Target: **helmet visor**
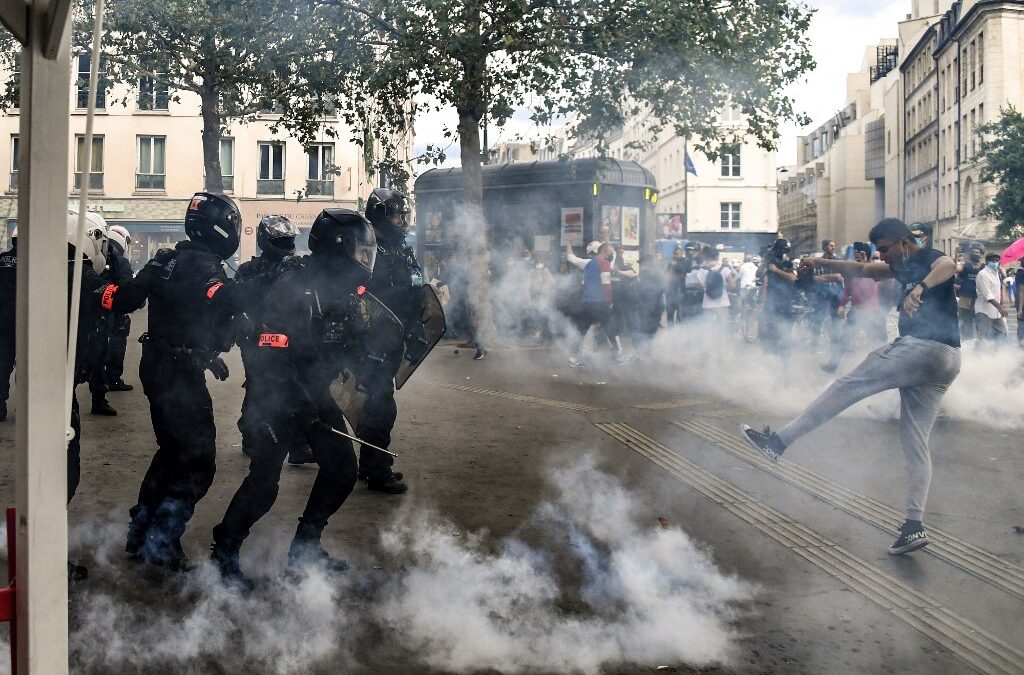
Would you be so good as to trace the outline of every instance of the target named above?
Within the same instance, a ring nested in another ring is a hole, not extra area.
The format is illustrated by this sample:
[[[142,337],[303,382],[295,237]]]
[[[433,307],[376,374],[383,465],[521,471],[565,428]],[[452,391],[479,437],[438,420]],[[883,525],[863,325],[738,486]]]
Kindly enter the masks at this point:
[[[353,260],[372,273],[376,258],[377,248],[375,244],[357,243],[353,253]]]
[[[293,238],[297,237],[299,233],[298,229],[289,219],[278,216],[273,216],[264,219],[260,224],[265,230],[268,238],[272,240],[280,238]]]

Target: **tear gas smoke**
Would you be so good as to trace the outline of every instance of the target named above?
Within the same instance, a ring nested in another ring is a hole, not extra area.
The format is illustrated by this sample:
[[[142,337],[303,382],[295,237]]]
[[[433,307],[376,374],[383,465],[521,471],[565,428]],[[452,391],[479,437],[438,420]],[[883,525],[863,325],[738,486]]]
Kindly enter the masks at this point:
[[[76,672],[270,672],[279,673],[348,672],[377,668],[370,651],[361,659],[355,655],[359,642],[384,636],[412,663],[442,671],[522,671],[595,672],[610,664],[652,665],[683,662],[697,666],[729,662],[737,636],[736,624],[756,591],[752,585],[717,571],[709,551],[694,543],[680,528],[663,526],[616,479],[598,469],[593,457],[551,469],[553,498],[539,508],[517,536],[494,542],[486,532],[461,533],[441,516],[409,503],[382,532],[379,556],[337,578],[310,571],[300,581],[261,577],[258,590],[246,598],[223,588],[208,562],[184,581],[133,583],[134,568],[117,557],[124,526],[104,525],[73,528],[73,550],[94,545],[91,580],[72,591],[71,669]],[[256,538],[245,557],[268,560],[266,542]]]

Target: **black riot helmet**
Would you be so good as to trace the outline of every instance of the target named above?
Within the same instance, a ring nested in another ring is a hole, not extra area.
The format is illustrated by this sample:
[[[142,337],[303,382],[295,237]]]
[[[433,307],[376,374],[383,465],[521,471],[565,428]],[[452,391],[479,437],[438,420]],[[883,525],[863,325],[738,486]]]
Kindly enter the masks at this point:
[[[784,238],[778,238],[773,243],[770,250],[773,258],[782,260],[783,256],[790,254],[791,249],[790,241]]]
[[[375,261],[377,248],[374,231],[370,223],[360,214],[349,209],[334,208],[323,210],[314,221],[309,234],[309,245],[312,259],[321,260],[330,265],[336,262],[345,264],[354,271],[352,278],[356,283],[365,283],[370,279]]]
[[[409,212],[408,202],[404,194],[398,191],[387,188],[378,188],[373,190],[367,201],[365,215],[381,237],[392,239],[401,239],[405,237],[408,231],[408,225],[407,216]]]
[[[298,229],[288,218],[278,215],[273,215],[262,218],[257,228],[256,238],[259,249],[268,257],[280,259],[295,254],[295,239],[299,233]]]
[[[194,242],[201,243],[226,261],[239,247],[239,229],[242,216],[233,201],[223,195],[200,192],[194,195],[188,207],[185,218],[185,228],[187,236]]]

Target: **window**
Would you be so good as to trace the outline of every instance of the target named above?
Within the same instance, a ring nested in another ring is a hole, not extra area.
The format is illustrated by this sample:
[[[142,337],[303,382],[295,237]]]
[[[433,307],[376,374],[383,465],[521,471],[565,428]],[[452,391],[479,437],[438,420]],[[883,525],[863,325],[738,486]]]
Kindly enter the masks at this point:
[[[721,149],[721,176],[726,177],[741,177],[741,146],[738,144],[730,144],[728,145],[723,145]]]
[[[732,105],[727,105],[722,111],[720,117],[720,121],[724,123],[738,123],[742,121],[742,115],[739,107]]]
[[[138,136],[138,165],[136,179],[136,189],[165,190],[165,136]]]
[[[984,81],[984,34],[979,32],[977,39],[977,49],[978,71],[977,81],[980,86]]]
[[[233,191],[234,187],[234,175],[233,162],[234,138],[221,138],[220,143],[220,163],[224,191]]]
[[[968,49],[965,47],[962,51],[962,56],[960,61],[962,72],[961,92],[965,92],[968,91],[968,66],[969,62],[968,55]]]
[[[169,106],[169,89],[167,84],[149,76],[144,76],[139,78],[138,85],[139,89],[138,106],[139,110],[168,110]]]
[[[886,139],[886,154],[891,154],[891,137],[892,135],[891,130],[887,130]]]
[[[20,148],[19,135],[15,134],[11,136],[11,152],[10,181],[9,188],[12,192],[16,191],[18,187],[19,165],[19,152]]]
[[[257,194],[269,194],[284,195],[284,181],[283,177],[284,165],[284,144],[276,142],[258,143],[259,153],[259,172],[257,184]]]
[[[970,157],[974,157],[976,153],[977,126],[976,111],[972,109],[970,113]]]
[[[970,88],[973,92],[976,86],[976,42],[972,40],[969,47],[970,61]]]
[[[88,94],[91,58],[91,53],[83,53],[78,56],[78,76],[76,84],[76,108],[81,109],[88,108]],[[105,99],[106,81],[104,69],[106,60],[101,56],[98,78],[96,109],[105,109]]]
[[[94,135],[92,141],[89,190],[103,190],[103,159],[104,139],[103,135]],[[74,190],[81,190],[82,178],[83,157],[85,150],[85,135],[76,135],[76,152]]]
[[[320,195],[334,195],[334,181],[335,169],[333,160],[334,144],[316,144],[306,148],[307,164],[307,195],[311,196]]]
[[[721,202],[721,208],[720,227],[723,229],[738,229],[740,226],[740,221],[741,203],[737,202]]]

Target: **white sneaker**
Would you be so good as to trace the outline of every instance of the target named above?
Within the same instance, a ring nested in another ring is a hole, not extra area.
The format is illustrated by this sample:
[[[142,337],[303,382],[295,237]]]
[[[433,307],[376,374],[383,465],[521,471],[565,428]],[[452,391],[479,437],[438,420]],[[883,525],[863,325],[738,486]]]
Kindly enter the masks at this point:
[[[584,365],[582,361],[575,357],[570,357],[568,361],[569,365],[576,368],[583,367]]]

